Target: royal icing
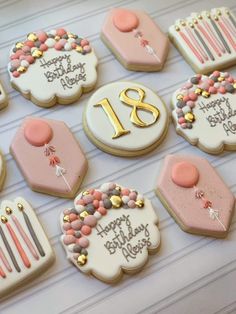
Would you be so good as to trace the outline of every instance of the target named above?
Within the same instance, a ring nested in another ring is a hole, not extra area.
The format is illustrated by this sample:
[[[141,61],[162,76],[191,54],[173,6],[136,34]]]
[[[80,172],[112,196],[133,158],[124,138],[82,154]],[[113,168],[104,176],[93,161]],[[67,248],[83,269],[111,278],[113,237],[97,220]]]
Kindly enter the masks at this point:
[[[33,190],[54,195],[65,197],[73,197],[77,191],[87,170],[87,161],[79,145],[68,128],[63,122],[51,120],[30,117],[25,119],[21,127],[15,136],[11,145],[11,151],[28,183]]]
[[[182,187],[188,188],[192,187],[197,184],[199,177],[199,173],[196,167],[192,164],[188,162],[178,162],[180,163],[176,163],[172,168],[172,171],[171,176],[174,183]]]
[[[19,197],[12,201],[5,200],[1,202],[0,215],[0,282],[0,298],[15,292],[16,288],[42,273],[48,268],[50,267],[54,260],[54,254],[47,238],[31,206],[23,198]]]
[[[110,11],[103,25],[101,36],[104,41],[118,57],[118,58],[124,65],[126,67],[131,70],[150,71],[158,71],[163,67],[168,51],[168,40],[165,35],[146,13],[139,11],[134,11],[118,8]]]
[[[26,139],[31,145],[36,146],[38,147],[43,146],[51,140],[53,136],[53,133],[51,128],[48,123],[44,122],[46,121],[34,119],[27,122],[24,129],[24,135]]]
[[[215,70],[209,77],[199,74],[194,76],[181,88],[174,93],[172,100],[172,104],[174,109],[172,112],[173,119],[176,125],[177,132],[188,140],[191,144],[198,145],[202,149],[211,153],[217,153],[224,149],[236,149],[236,140],[235,136],[236,132],[236,106],[235,102],[236,92],[236,80],[227,72],[223,73]]]
[[[63,29],[59,29],[46,32],[41,31],[28,34],[26,40],[15,44],[10,53],[10,61],[8,67],[12,85],[25,96],[37,104],[48,108],[58,102],[62,104],[68,104],[73,102],[79,98],[82,93],[91,90],[96,83],[97,75],[96,69],[97,63],[97,59],[87,39],[81,38]]]
[[[8,98],[6,92],[4,90],[2,85],[1,84],[0,82],[0,110],[4,108],[8,105]]]
[[[199,13],[193,13],[188,17],[183,20],[177,20],[169,29],[169,34],[170,38],[197,73],[209,73],[215,69],[222,69],[227,67],[236,63],[236,21],[232,12],[228,8],[222,7],[220,8],[215,8],[209,11],[203,11]]]
[[[94,93],[89,100],[84,113],[84,124],[85,130],[90,139],[99,147],[111,153],[119,155],[138,155],[143,154],[153,149],[158,145],[165,135],[168,123],[168,114],[165,106],[157,94],[146,87],[138,83],[121,81],[105,85]]]
[[[117,29],[118,29],[122,32],[129,32],[137,28],[139,24],[139,22],[138,18],[136,14],[128,10],[124,9],[115,9],[113,15],[113,23]]]
[[[170,155],[165,158],[164,165],[159,176],[157,186],[157,194],[167,209],[184,231],[192,233],[218,237],[225,237],[229,229],[235,205],[235,200],[234,196],[208,161],[202,158],[194,156],[186,156]]]
[[[77,196],[74,202],[74,208],[64,210],[60,219],[63,234],[61,238],[63,246],[66,251],[68,259],[79,269],[86,274],[92,274],[99,279],[108,282],[112,282],[116,280],[121,276],[122,272],[133,272],[143,267],[148,258],[148,253],[157,249],[160,243],[160,234],[156,225],[158,221],[157,217],[152,207],[151,202],[136,191],[121,187],[114,183],[105,183],[98,189],[92,189],[85,191]]]

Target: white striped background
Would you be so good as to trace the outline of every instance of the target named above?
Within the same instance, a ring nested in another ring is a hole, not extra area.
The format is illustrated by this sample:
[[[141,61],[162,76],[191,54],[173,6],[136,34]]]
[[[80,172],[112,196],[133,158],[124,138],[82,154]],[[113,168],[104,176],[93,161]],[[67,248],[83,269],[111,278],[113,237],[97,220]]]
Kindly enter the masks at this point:
[[[99,32],[107,11],[114,6],[143,9],[156,21],[165,32],[175,19],[188,16],[192,12],[224,5],[236,12],[236,0],[196,0],[102,0],[98,1],[92,0],[2,0],[0,4],[0,78],[9,95],[10,101],[9,107],[0,113],[0,147],[7,161],[8,174],[4,189],[0,195],[1,199],[22,196],[31,202],[46,230],[57,257],[56,263],[48,272],[21,289],[16,295],[0,303],[0,313],[9,314],[56,314],[89,313],[104,314],[112,312],[112,314],[128,313],[195,314],[203,313],[210,314],[236,313],[236,218],[235,216],[228,237],[224,240],[189,235],[180,230],[155,196],[153,189],[165,155],[171,153],[187,153],[205,157],[212,162],[234,193],[236,193],[236,153],[225,153],[219,156],[210,156],[191,146],[176,134],[172,125],[164,142],[158,149],[146,156],[132,159],[119,158],[105,154],[93,146],[85,136],[82,126],[82,111],[90,94],[82,96],[79,102],[67,107],[57,106],[50,109],[42,109],[27,101],[17,92],[11,88],[6,69],[10,47],[17,41],[23,39],[28,32],[40,29],[48,30],[61,26],[90,40],[96,51],[99,61],[99,76],[97,88],[109,82],[123,79],[136,81],[145,84],[160,94],[169,108],[172,92],[194,73],[172,45],[165,67],[161,73],[138,73],[126,71],[117,61],[99,39]],[[9,152],[9,145],[23,118],[28,115],[41,116],[58,120],[63,119],[69,126],[81,144],[89,161],[89,170],[82,187],[97,186],[103,182],[113,180],[125,186],[135,188],[150,198],[160,219],[159,227],[162,235],[162,247],[158,254],[151,257],[144,270],[133,277],[126,275],[118,285],[110,286],[83,275],[68,263],[59,241],[60,234],[58,220],[61,210],[71,205],[71,201],[52,197],[32,192],[25,182]],[[236,67],[229,69],[236,76]]]

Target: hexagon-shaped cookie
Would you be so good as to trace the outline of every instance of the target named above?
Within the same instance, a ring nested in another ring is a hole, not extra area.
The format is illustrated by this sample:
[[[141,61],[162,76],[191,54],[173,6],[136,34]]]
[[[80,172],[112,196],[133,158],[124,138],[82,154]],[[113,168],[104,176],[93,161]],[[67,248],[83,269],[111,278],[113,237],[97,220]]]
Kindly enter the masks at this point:
[[[163,167],[158,180],[156,192],[158,196],[170,214],[184,231],[195,234],[217,237],[222,238],[226,236],[228,232],[233,214],[235,205],[235,200],[234,196],[222,179],[208,161],[201,157],[186,155],[168,155],[165,159]]]
[[[103,25],[101,33],[101,37],[104,42],[126,69],[136,71],[160,71],[164,65],[168,52],[169,46],[169,42],[166,36],[149,16],[145,12],[137,10],[130,10],[119,8],[111,10],[108,14]]]
[[[39,192],[62,197],[70,198],[74,197],[87,171],[87,160],[79,145],[70,130],[64,122],[60,121],[32,117],[28,117],[23,122],[16,134],[13,140],[10,148],[11,152],[17,163],[22,173],[32,190]]]

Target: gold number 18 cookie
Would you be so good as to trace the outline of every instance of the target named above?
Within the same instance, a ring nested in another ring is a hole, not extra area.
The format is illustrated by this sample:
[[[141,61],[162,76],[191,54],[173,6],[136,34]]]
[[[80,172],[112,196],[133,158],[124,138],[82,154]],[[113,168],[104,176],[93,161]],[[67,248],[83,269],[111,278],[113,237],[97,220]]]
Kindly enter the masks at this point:
[[[84,113],[84,117],[83,122],[85,131],[89,138],[96,146],[105,151],[112,154],[122,156],[135,156],[147,153],[157,147],[163,139],[166,133],[168,125],[168,114],[165,106],[157,94],[143,85],[131,82],[122,82],[122,81],[105,85],[94,93],[90,99]]]

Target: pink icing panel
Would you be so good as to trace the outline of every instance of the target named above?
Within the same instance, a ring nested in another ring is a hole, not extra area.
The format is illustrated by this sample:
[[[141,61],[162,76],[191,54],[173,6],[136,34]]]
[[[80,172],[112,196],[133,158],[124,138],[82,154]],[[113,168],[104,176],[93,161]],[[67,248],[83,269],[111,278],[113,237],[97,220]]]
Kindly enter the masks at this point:
[[[53,133],[51,128],[47,122],[41,120],[33,119],[32,120],[28,120],[24,128],[24,134],[25,138],[31,145],[39,147],[44,145],[48,143],[52,139]]]
[[[225,232],[217,221],[210,218],[207,210],[203,208],[200,200],[195,198],[195,193],[194,188],[187,189],[175,184],[172,179],[172,169],[175,164],[185,162],[190,163],[198,169],[199,173],[199,179],[196,187],[204,191],[204,196],[212,202],[212,207],[218,210],[220,219],[226,228],[229,228],[233,213],[235,201],[234,195],[232,193],[218,174],[208,161],[200,157],[188,155],[168,155],[165,159],[164,165],[158,180],[157,186],[162,195],[169,205],[172,210],[189,230],[193,230],[205,234],[214,232],[223,233]]]
[[[17,162],[20,166],[22,172],[32,188],[48,193],[56,192],[60,194],[64,194],[69,191],[62,178],[55,175],[55,167],[49,166],[49,161],[44,154],[44,147],[36,147],[30,144],[26,138],[24,132],[26,126],[36,119],[29,117],[27,117],[18,131],[11,145],[11,150]],[[49,126],[53,133],[53,137],[50,142],[56,149],[56,154],[61,161],[60,166],[66,169],[65,176],[72,189],[81,177],[82,179],[87,169],[87,161],[77,141],[74,137],[69,128],[61,121],[41,119],[39,121],[44,123]]]
[[[168,40],[166,36],[149,16],[145,12],[134,10],[134,13],[138,20],[139,25],[138,25],[137,29],[141,31],[144,39],[148,41],[150,46],[154,49],[158,57],[159,61],[150,54],[149,54],[145,48],[141,46],[140,41],[135,36],[134,32],[122,32],[114,23],[114,19],[113,12],[117,10],[115,8],[108,16],[104,23],[102,30],[103,35],[114,48],[118,54],[122,56],[125,61],[129,64],[141,65],[145,64],[147,66],[157,65],[163,64],[166,58],[169,49]]]
[[[122,32],[129,32],[138,27],[139,21],[136,15],[132,12],[128,10],[122,9],[116,9],[115,11],[114,9],[113,19],[113,23],[118,30]]]
[[[172,172],[171,174],[173,182],[179,186],[186,188],[190,188],[197,184],[199,177],[199,173],[196,167],[192,164],[188,162],[184,161],[182,162],[176,163],[172,168]]]

